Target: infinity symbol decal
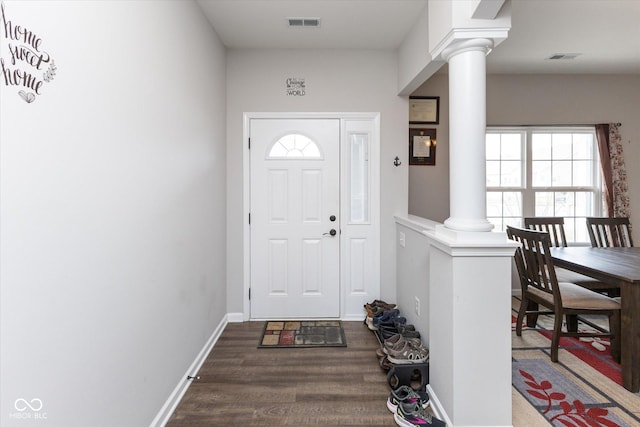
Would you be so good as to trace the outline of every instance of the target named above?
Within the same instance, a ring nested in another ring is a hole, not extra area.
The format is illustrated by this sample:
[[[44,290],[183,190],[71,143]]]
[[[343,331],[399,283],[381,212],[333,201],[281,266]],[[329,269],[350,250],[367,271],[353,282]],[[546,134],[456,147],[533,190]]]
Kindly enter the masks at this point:
[[[15,409],[21,412],[26,411],[24,410],[30,409],[36,412],[41,410],[43,406],[43,402],[40,399],[36,398],[33,399],[29,402],[23,398],[20,398],[15,401],[14,405]]]

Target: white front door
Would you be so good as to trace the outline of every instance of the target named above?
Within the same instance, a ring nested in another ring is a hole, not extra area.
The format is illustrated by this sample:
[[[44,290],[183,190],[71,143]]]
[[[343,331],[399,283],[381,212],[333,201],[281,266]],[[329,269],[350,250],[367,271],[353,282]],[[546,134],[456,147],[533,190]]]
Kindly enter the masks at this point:
[[[250,233],[251,237],[251,317],[255,319],[340,317],[340,119],[250,119],[251,207]]]

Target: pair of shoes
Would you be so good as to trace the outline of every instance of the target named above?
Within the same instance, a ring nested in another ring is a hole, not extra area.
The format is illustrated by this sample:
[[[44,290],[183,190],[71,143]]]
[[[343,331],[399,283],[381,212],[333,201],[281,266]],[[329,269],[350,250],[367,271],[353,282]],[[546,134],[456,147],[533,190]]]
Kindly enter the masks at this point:
[[[403,385],[395,389],[392,389],[387,401],[387,407],[392,413],[396,413],[400,403],[408,404],[411,403],[418,403],[422,409],[426,409],[430,405],[428,392],[418,391],[414,390],[411,386]]]
[[[408,325],[396,322],[392,325],[382,324],[377,327],[379,331],[383,340],[387,339],[394,335],[399,334],[409,337],[418,337],[420,336],[419,332],[415,331],[415,327],[412,325]]]
[[[394,364],[405,364],[426,363],[429,358],[429,351],[421,344],[416,343],[413,338],[409,339],[399,340],[399,342],[391,348],[385,348],[389,361]]]
[[[366,317],[365,322],[369,329],[373,331],[377,331],[381,325],[387,327],[393,326],[396,322],[401,323],[406,323],[406,318],[399,316],[399,309],[391,309],[379,313],[372,317]]]
[[[421,338],[420,332],[415,330],[415,326],[411,324],[404,324],[396,322],[393,326],[384,325],[380,325],[377,330],[379,330],[383,340],[386,340],[397,334],[399,334],[407,338]]]
[[[371,330],[374,331],[378,330],[378,325],[373,323],[375,318],[380,318],[389,312],[393,312],[395,310],[399,313],[397,309],[395,304],[390,304],[379,300],[375,300],[374,302],[364,305],[367,314],[364,320],[365,325]]]
[[[406,324],[406,318],[400,316],[400,311],[397,309],[387,311],[383,312],[380,316],[375,316],[372,321],[373,325],[377,327],[383,326],[392,327],[396,327],[397,324]]]
[[[374,300],[373,302],[365,304],[364,307],[367,313],[367,317],[373,317],[385,311],[391,310],[397,308],[396,304],[392,304],[381,300]]]
[[[399,334],[404,336],[408,338],[420,338],[420,332],[416,331],[416,327],[410,324],[403,323],[395,321],[393,325],[379,325],[378,328],[383,339],[391,338],[394,335]]]
[[[428,409],[422,408],[420,404],[416,402],[399,402],[397,406],[397,410],[394,415],[394,419],[397,425],[403,427],[425,426],[446,427],[447,424],[443,421],[437,418],[430,412],[430,408]]]
[[[408,342],[415,346],[421,346],[421,340],[418,338],[412,338],[406,337],[400,334],[395,334],[389,338],[384,341],[382,349],[384,353],[388,355],[390,350],[399,350],[405,347]]]

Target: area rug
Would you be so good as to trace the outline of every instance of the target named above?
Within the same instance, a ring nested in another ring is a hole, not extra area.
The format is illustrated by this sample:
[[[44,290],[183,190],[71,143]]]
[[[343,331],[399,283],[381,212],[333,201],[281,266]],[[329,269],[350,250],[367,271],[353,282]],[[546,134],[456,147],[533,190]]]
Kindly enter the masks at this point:
[[[535,331],[524,327],[521,338],[515,335],[515,314],[520,302],[514,298],[512,322],[512,383],[518,393],[554,426],[602,426],[606,427],[619,426],[640,426],[640,416],[637,408],[640,408],[640,394],[632,393],[622,387],[620,365],[611,359],[608,339],[586,338],[580,339],[565,337],[561,338],[558,364],[550,361],[550,340],[553,321],[551,316],[539,316]],[[580,323],[579,328],[589,329],[591,326]]]
[[[281,321],[266,321],[264,327],[263,333],[259,343],[258,348],[294,348],[317,347],[346,347],[347,343],[341,321],[335,320],[313,321],[300,321],[285,320]]]
[[[593,389],[591,385],[582,381],[579,377],[575,377],[562,366],[556,366],[545,354],[545,358],[524,358],[512,361],[512,382],[517,391],[549,421],[553,426],[604,426],[608,427],[621,426],[636,426],[640,424],[640,419],[630,411],[634,408],[629,408],[598,390]]]
[[[608,338],[592,337],[582,337],[578,338],[570,337],[561,337],[560,342],[560,348],[569,352],[616,383],[622,385],[621,365],[612,358],[610,348],[610,341]],[[553,316],[547,315],[539,315],[535,330],[549,340],[549,346],[552,337],[553,321]],[[586,324],[579,322],[579,331],[595,331],[595,329]],[[515,324],[516,316],[512,315],[512,329],[515,329]],[[523,325],[523,331],[530,329]],[[609,326],[603,324],[604,327]]]

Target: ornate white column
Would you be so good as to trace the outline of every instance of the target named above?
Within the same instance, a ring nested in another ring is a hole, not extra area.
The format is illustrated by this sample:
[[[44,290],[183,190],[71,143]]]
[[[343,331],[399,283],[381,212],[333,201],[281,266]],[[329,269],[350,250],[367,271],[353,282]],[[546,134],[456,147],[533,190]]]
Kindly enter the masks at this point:
[[[444,223],[446,227],[452,230],[486,232],[492,230],[493,226],[486,218],[485,136],[486,122],[486,56],[493,46],[493,40],[481,39],[466,39],[455,43],[443,50],[442,55],[449,65],[450,188],[450,216]]]

